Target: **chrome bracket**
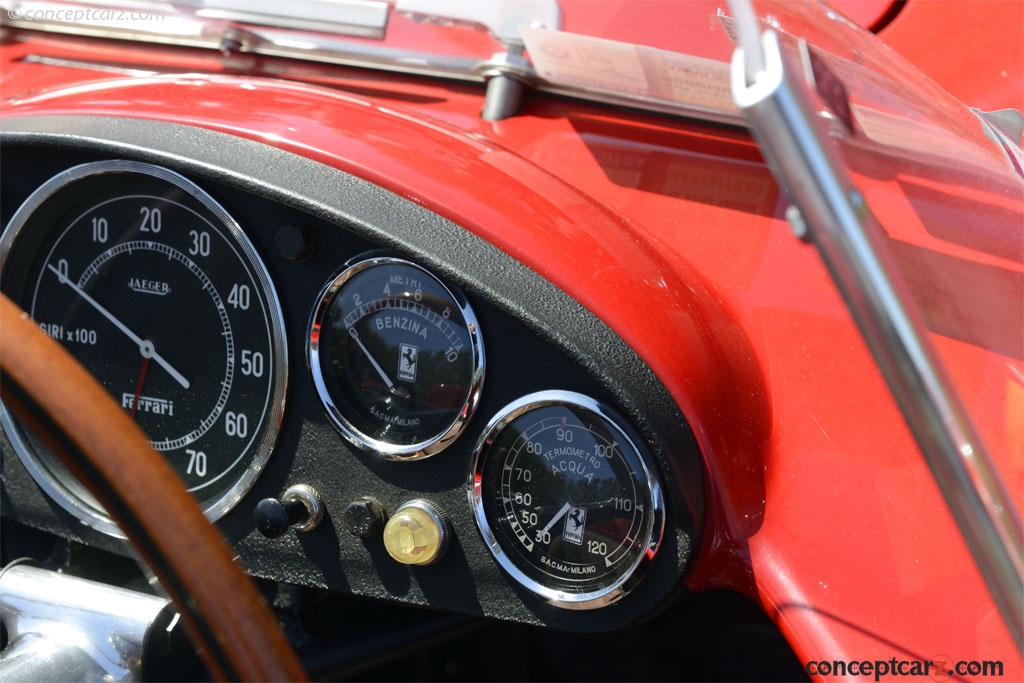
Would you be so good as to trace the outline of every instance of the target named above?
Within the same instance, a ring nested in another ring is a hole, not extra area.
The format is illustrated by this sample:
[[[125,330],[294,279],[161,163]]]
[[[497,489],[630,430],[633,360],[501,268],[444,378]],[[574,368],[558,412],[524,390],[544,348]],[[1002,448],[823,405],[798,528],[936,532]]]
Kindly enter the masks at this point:
[[[746,26],[733,57],[731,73],[732,93],[776,178],[799,211],[789,218],[818,250],[889,387],[937,483],[1018,649],[1024,637],[1024,535],[1017,511],[931,342],[920,315],[891,257],[881,227],[855,186],[811,106],[817,95],[800,75],[799,58],[785,53],[774,30],[759,35],[757,26]],[[754,19],[741,2],[735,2],[734,13]]]
[[[479,64],[475,70],[487,81],[485,103],[480,117],[486,120],[501,120],[516,115],[521,108],[526,90],[536,85],[536,73],[524,53],[524,46],[519,27],[523,25],[553,29],[561,29],[562,13],[558,0],[490,0],[483,2],[475,0],[396,0],[395,11],[417,21],[444,25],[459,26],[487,32],[505,47],[504,51]]]

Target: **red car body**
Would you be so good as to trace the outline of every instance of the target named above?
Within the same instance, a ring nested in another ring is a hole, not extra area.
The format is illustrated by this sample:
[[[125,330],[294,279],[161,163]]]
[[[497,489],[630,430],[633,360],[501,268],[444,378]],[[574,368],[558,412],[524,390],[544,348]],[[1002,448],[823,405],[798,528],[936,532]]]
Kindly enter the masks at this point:
[[[1024,666],[953,519],[866,346],[814,249],[794,238],[784,215],[788,203],[750,135],[740,128],[531,94],[519,115],[500,121],[481,120],[482,90],[474,86],[381,72],[132,44],[5,28],[0,49],[0,116],[15,128],[22,117],[95,116],[174,122],[254,140],[356,175],[429,209],[489,242],[566,292],[615,331],[658,375],[695,432],[705,476],[704,524],[699,549],[681,581],[695,593],[723,587],[750,596],[770,616],[814,679],[897,680],[900,662],[936,662],[932,679],[1024,681]],[[1020,510],[1024,481],[1024,385],[1021,196],[965,184],[955,169],[921,180],[938,197],[932,205],[908,202],[898,178],[855,176],[883,222],[940,354]],[[851,2],[838,4],[900,54],[965,107],[1024,109],[1024,4],[1017,2]],[[678,51],[701,36],[683,38],[692,3],[566,1],[564,29]],[[130,76],[56,65],[54,59],[97,62],[156,73]],[[971,235],[992,235],[992,215],[1006,227],[995,246]],[[1001,676],[981,676],[974,663],[999,662]],[[839,675],[836,662],[867,662],[844,675]],[[948,201],[959,207],[951,221],[938,220]],[[427,36],[454,29],[409,25]],[[25,58],[45,52],[50,63]]]

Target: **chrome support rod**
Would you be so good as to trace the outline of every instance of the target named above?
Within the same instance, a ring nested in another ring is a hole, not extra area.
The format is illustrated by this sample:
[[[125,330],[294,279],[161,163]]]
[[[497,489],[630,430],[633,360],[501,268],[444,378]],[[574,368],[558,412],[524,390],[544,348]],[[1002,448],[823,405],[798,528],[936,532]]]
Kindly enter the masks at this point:
[[[126,681],[141,680],[142,655],[148,631],[169,600],[130,590],[98,583],[23,564],[14,563],[0,571],[0,618],[8,634],[8,645],[0,655],[0,680],[29,682],[81,680]]]
[[[916,308],[890,256],[883,233],[825,135],[819,133],[810,107],[811,93],[799,70],[788,64],[775,32],[768,30],[761,37],[763,71],[748,74],[746,58],[743,45],[734,52],[731,80],[732,92],[777,179],[799,212],[798,221],[803,223],[852,314],[935,479],[1019,651],[1024,647],[1024,535],[1017,511],[930,340]]]

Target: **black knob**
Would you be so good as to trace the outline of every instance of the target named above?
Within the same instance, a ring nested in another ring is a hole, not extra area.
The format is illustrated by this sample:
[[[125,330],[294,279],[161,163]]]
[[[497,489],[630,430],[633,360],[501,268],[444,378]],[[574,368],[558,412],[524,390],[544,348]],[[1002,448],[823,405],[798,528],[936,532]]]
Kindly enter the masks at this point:
[[[273,498],[265,498],[258,502],[254,511],[254,520],[257,530],[268,538],[276,538],[282,535],[293,525],[306,521],[309,517],[309,512],[305,504],[299,498],[289,498],[283,501]]]

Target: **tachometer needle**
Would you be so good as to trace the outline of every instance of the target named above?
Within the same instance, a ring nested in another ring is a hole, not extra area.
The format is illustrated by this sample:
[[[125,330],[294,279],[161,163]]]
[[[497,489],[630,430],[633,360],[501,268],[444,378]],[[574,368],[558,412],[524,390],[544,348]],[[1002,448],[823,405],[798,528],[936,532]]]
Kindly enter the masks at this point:
[[[132,403],[130,416],[134,419],[136,414],[142,390],[151,358],[147,356],[144,356]]]
[[[189,381],[179,372],[172,367],[156,350],[152,342],[143,340],[94,299],[51,264],[47,264],[47,268],[55,274],[61,283],[69,287],[133,341],[139,348],[140,354],[145,358],[152,358],[180,384],[187,390],[190,386]]]
[[[371,354],[358,335],[358,333],[355,329],[350,327],[348,330],[350,337],[354,340],[388,387],[393,390],[395,386],[393,382]]]

